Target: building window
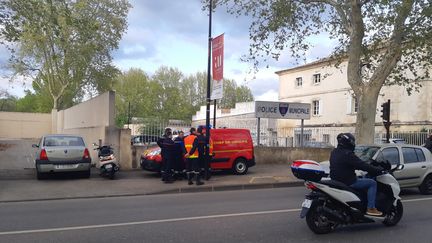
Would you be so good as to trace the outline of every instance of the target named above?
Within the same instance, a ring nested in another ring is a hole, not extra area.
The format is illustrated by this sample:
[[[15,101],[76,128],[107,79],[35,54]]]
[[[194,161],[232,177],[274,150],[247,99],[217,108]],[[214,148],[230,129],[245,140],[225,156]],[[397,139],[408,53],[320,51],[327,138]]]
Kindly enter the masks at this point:
[[[313,77],[313,84],[316,84],[314,85],[319,84],[320,84],[321,80],[321,77],[319,73],[318,74],[314,74]]]
[[[302,77],[297,77],[296,79],[295,86],[297,87],[301,87],[302,85]]]
[[[315,116],[319,116],[320,114],[320,102],[319,100],[316,100],[312,101],[312,114]]]
[[[353,96],[352,99],[352,109],[353,113],[357,113],[359,109],[359,103],[357,98]]]
[[[323,134],[323,142],[328,143],[330,143],[330,134]]]

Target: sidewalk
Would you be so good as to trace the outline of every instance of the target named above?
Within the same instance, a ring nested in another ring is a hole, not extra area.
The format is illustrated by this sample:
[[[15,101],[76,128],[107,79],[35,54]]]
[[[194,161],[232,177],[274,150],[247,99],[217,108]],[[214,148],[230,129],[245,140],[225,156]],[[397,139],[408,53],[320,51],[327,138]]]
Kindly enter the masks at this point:
[[[110,180],[99,176],[96,170],[92,172],[91,179],[76,178],[71,176],[58,176],[45,180],[40,181],[36,180],[34,171],[29,169],[20,171],[1,171],[0,176],[0,202],[65,199],[125,196],[193,192],[205,192],[229,190],[235,190],[284,187],[302,185],[303,182],[295,178],[292,174],[289,165],[271,164],[273,165],[258,165],[249,169],[248,174],[241,176],[233,175],[228,172],[216,172],[203,186],[187,185],[187,180],[177,181],[172,184],[164,184],[155,173],[140,170],[128,171],[120,171],[116,180]]]

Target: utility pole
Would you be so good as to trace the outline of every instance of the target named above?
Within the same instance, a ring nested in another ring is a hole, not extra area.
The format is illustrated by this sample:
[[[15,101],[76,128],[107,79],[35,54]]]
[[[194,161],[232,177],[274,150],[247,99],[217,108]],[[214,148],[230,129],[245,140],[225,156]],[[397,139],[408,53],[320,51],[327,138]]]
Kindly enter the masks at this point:
[[[212,7],[213,5],[212,0],[209,0],[209,23],[208,44],[208,60],[207,81],[207,86],[206,107],[206,137],[205,158],[205,179],[209,179],[209,166],[210,162],[209,149],[210,143],[209,145],[210,137],[210,105],[211,101],[210,96],[211,74],[210,75],[211,69],[211,50],[212,38],[211,34],[212,22]]]

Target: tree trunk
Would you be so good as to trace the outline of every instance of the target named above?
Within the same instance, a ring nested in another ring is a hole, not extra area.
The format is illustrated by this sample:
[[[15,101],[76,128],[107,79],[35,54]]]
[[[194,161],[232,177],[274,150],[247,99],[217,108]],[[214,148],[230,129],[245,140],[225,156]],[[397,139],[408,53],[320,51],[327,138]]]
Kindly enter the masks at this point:
[[[370,144],[374,143],[375,127],[375,120],[377,109],[377,101],[380,90],[379,88],[364,87],[364,90],[358,96],[356,93],[356,97],[358,97],[359,105],[359,109],[357,113],[357,120],[355,134],[356,132],[356,144]]]
[[[52,96],[53,100],[53,105],[52,109],[55,110],[59,109],[58,108],[58,101],[59,97]]]

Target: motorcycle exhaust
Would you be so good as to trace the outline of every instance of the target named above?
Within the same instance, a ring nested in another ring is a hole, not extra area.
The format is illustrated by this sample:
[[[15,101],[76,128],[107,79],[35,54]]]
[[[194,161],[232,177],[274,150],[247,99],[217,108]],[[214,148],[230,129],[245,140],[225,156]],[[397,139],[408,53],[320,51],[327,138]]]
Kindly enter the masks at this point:
[[[337,221],[341,222],[348,223],[346,219],[336,210],[333,210],[329,208],[323,206],[321,209],[324,215],[325,216],[331,220],[333,221]]]

